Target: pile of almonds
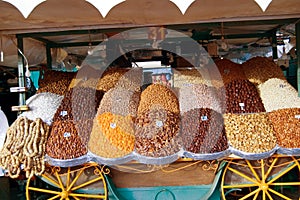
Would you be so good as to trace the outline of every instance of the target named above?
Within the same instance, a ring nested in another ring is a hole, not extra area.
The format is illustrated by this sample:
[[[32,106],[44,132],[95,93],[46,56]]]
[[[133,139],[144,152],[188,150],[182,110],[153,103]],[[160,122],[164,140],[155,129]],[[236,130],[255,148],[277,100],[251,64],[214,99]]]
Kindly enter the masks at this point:
[[[276,136],[278,145],[284,148],[300,148],[300,108],[285,108],[287,109],[282,109],[270,112],[268,115],[273,125],[275,134]]]

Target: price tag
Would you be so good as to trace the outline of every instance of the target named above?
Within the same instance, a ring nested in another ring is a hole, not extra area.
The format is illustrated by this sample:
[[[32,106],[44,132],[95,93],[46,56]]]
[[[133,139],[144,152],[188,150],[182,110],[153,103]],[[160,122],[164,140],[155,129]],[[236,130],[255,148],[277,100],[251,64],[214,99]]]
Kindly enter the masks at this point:
[[[300,119],[300,115],[295,115],[296,120],[297,119]]]
[[[287,86],[283,84],[280,84],[279,87],[281,88],[285,88]]]
[[[159,120],[157,121],[156,122],[156,126],[159,127],[163,127],[163,122]]]
[[[244,110],[245,104],[243,103],[239,103],[239,107],[240,106],[242,110]]]
[[[117,125],[116,123],[110,123],[110,127],[114,129],[118,126]]]
[[[66,117],[65,116],[69,113],[67,111],[62,111],[60,112],[60,116]]]
[[[183,86],[186,87],[192,87],[194,85],[190,83],[183,83]]]
[[[208,119],[208,117],[206,116],[201,116],[201,120],[203,121],[207,121]]]
[[[65,138],[71,137],[71,133],[69,132],[65,132],[64,135]]]

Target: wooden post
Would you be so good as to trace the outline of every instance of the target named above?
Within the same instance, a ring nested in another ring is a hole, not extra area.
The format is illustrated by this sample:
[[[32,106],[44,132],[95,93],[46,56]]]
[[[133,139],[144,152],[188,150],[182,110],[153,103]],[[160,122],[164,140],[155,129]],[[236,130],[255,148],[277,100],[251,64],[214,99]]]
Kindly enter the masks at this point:
[[[298,91],[298,95],[300,98],[300,23],[299,21],[296,25],[296,43],[297,59],[297,81]]]
[[[25,87],[25,83],[24,68],[24,59],[20,52],[18,50],[18,85],[21,89],[21,87]],[[19,106],[27,105],[26,104],[25,94],[24,92],[20,92],[19,95]],[[17,47],[21,52],[25,52],[23,50],[23,38],[17,36]]]

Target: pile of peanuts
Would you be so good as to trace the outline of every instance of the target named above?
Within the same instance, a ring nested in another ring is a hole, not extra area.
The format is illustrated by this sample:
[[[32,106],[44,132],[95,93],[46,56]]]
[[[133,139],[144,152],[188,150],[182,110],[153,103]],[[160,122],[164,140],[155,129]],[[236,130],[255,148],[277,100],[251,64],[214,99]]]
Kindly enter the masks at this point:
[[[124,76],[125,73],[129,71],[129,69],[121,68],[111,67],[113,68],[109,68],[105,71],[100,79],[97,84],[97,89],[100,90],[105,91],[105,92],[109,90],[115,86],[122,76]]]
[[[135,135],[136,139],[135,146],[135,151],[141,155],[145,156],[154,157],[163,157],[171,155],[176,153],[179,151],[181,142],[179,137],[180,125],[180,119],[179,115],[164,109],[159,108],[157,109],[153,108],[148,110],[143,113],[139,113],[136,122],[136,126]]]
[[[273,125],[275,134],[276,136],[278,145],[284,148],[300,148],[300,108],[285,108],[268,113],[269,118]]]
[[[27,178],[34,174],[36,175],[40,175],[44,172],[45,168],[44,156],[45,152],[45,146],[47,138],[49,133],[50,127],[39,118],[33,121],[28,119],[25,117],[18,117],[14,122],[8,129],[6,139],[2,149],[0,153],[0,166],[7,170],[9,177],[14,178],[18,178],[21,172],[21,166],[23,163],[24,167],[25,174]]]
[[[250,81],[256,84],[260,84],[272,78],[276,78],[280,79],[285,80],[284,74],[283,73],[279,66],[278,66],[271,60],[267,58],[263,57],[255,57],[250,59],[242,64],[243,69],[246,76]]]
[[[110,112],[114,114],[125,116],[129,115],[133,117],[136,117],[140,98],[140,92],[138,92],[130,91],[124,88],[122,88],[116,87],[118,88],[113,88],[109,90],[109,91],[105,93],[102,99],[97,112],[97,115],[99,115],[106,112]]]
[[[269,151],[276,147],[276,138],[273,129],[273,127],[266,113],[256,113],[254,114],[225,114],[224,116],[225,128],[228,141],[231,146],[238,150],[249,153],[261,153]]]
[[[217,91],[214,87],[201,84],[193,84],[193,85],[181,87],[179,90],[179,99],[180,109],[181,113],[183,113],[196,108],[209,108],[215,110],[219,112],[222,112],[222,106],[221,108],[222,102],[220,96],[220,92],[219,95]],[[223,95],[223,99],[225,99],[225,92]]]
[[[71,159],[79,157],[85,155],[87,152],[87,148],[80,137],[79,136],[75,124],[76,123],[71,120],[58,120],[53,123],[53,124],[46,146],[46,153],[52,158],[65,160],[67,159]]]
[[[289,108],[300,108],[300,98],[298,97],[298,93],[296,89],[289,84],[286,80],[282,80],[277,78],[273,78],[259,85],[258,86],[259,92],[265,108],[267,112],[268,112],[280,109]]]
[[[76,75],[76,73],[74,72],[65,72],[50,70],[48,70],[44,72],[43,79],[40,79],[39,82],[39,88],[37,91],[37,93],[41,93],[46,92],[52,93],[60,95],[64,95],[68,90],[70,84],[72,80]]]
[[[210,85],[208,81],[210,81],[207,79],[202,77],[201,72],[202,71],[195,69],[197,68],[186,69],[182,69],[178,68],[173,70],[174,82],[174,87],[179,88],[191,85],[192,84],[203,84]]]
[[[264,107],[258,91],[255,85],[249,81],[247,80],[235,80],[225,85],[226,101],[226,113],[254,113],[265,112],[265,108]]]
[[[98,82],[104,70],[100,69],[95,69],[94,67],[87,65],[83,65],[78,71],[76,75],[76,77],[74,77],[69,86],[69,89],[76,87],[84,87],[96,89]]]
[[[153,84],[149,86],[142,92],[138,109],[138,113],[143,113],[147,111],[152,109],[154,107],[158,108],[172,112],[176,114],[179,114],[180,110],[179,109],[179,103],[177,97],[174,92],[170,89],[162,85],[158,84]]]
[[[224,85],[228,84],[233,81],[238,80],[247,80],[247,78],[244,73],[242,66],[227,59],[219,59],[214,61],[221,75],[222,80],[224,84]],[[214,74],[210,75],[213,77],[216,75]]]
[[[223,116],[219,113],[211,109],[205,108],[200,108],[202,109],[197,108],[184,113],[183,112],[181,123],[181,132],[183,145],[184,149],[193,153],[203,153],[201,154],[221,152],[228,149],[228,145],[226,136],[225,132]]]

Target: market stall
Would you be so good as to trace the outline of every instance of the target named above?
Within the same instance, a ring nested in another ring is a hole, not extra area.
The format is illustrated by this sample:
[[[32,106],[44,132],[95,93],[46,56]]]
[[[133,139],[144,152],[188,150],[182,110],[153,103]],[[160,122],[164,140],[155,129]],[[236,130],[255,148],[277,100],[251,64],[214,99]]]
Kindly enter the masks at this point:
[[[18,64],[11,64],[19,68],[20,87],[23,88],[24,65],[32,63],[27,58],[25,41],[33,40],[43,47],[44,65],[39,83],[37,94],[25,100],[26,96],[21,92],[19,102],[23,112],[9,128],[1,155],[1,164],[14,179],[24,172],[28,178],[26,190],[28,200],[39,196],[47,198],[76,199],[86,198],[95,199],[160,199],[164,198],[173,199],[194,198],[199,199],[230,198],[299,199],[299,125],[300,106],[299,93],[287,80],[278,64],[266,57],[254,57],[241,64],[225,58],[229,50],[241,46],[262,45],[266,39],[273,52],[273,59],[277,58],[277,33],[288,33],[290,23],[295,26],[293,37],[299,36],[299,3],[295,1],[273,1],[264,13],[253,0],[239,5],[237,1],[223,2],[216,8],[213,1],[194,1],[186,11],[181,13],[172,1],[126,1],[122,2],[100,17],[97,10],[87,2],[77,1],[68,4],[74,9],[63,9],[54,1],[46,1],[37,6],[33,12],[24,19],[13,6],[3,1],[0,9],[10,10],[10,15],[1,12],[8,23],[0,25],[0,29],[7,41],[17,40],[14,47],[19,54]],[[162,7],[171,7],[162,15],[156,15]],[[79,7],[82,15],[69,18]],[[56,15],[52,15],[49,8],[56,10]],[[148,61],[151,65],[141,66]],[[295,177],[289,179],[288,173]]]

